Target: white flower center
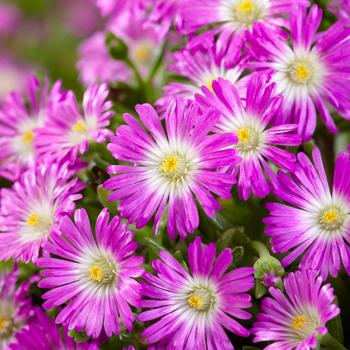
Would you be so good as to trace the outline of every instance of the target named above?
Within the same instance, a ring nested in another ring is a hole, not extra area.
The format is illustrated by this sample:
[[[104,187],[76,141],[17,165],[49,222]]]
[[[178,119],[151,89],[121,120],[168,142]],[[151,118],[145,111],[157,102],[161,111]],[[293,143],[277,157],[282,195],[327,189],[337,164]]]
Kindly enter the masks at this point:
[[[240,0],[234,2],[232,10],[232,15],[235,22],[239,24],[243,27],[250,27],[257,20],[264,18],[266,13],[266,8],[263,3],[263,1],[251,0]]]
[[[238,142],[235,147],[243,154],[247,154],[258,151],[259,150],[262,143],[262,135],[260,131],[258,130],[253,126],[246,126],[248,127],[244,127],[236,129],[236,133],[238,137]]]
[[[216,299],[214,293],[210,288],[204,287],[195,287],[188,296],[187,298],[187,302],[190,307],[197,311],[201,311],[206,312],[210,310],[215,305],[216,301]]]
[[[101,257],[95,260],[88,270],[88,278],[98,284],[103,285],[109,285],[114,284],[117,276],[118,270],[116,263],[105,256],[101,256]]]
[[[167,179],[170,182],[177,182],[185,180],[185,179],[191,170],[191,162],[183,155],[179,153],[176,153],[165,156],[161,163],[160,162],[159,170],[163,178]]]
[[[296,314],[291,320],[291,335],[294,341],[298,342],[307,338],[315,332],[317,328],[321,325],[317,311],[312,312],[306,311],[305,312]]]
[[[346,216],[346,214],[341,207],[331,207],[321,211],[319,215],[319,224],[322,229],[330,233],[340,230],[343,227]]]

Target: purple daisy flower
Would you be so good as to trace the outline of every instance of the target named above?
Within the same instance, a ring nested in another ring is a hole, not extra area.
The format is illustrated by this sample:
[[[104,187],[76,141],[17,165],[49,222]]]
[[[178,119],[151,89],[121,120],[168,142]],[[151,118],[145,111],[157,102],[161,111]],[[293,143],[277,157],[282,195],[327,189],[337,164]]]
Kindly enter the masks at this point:
[[[216,245],[212,243],[206,246],[202,246],[201,240],[198,236],[188,248],[189,273],[177,260],[164,250],[160,254],[160,259],[153,262],[152,266],[157,274],[144,273],[143,293],[145,297],[150,298],[142,301],[142,307],[151,309],[138,315],[138,320],[145,322],[156,320],[153,324],[145,329],[141,336],[146,338],[148,343],[154,343],[161,342],[167,344],[166,349],[189,349],[193,350],[220,349],[235,349],[226,335],[224,329],[244,337],[249,336],[249,331],[237,322],[235,318],[245,320],[251,318],[251,314],[243,309],[251,307],[251,296],[247,293],[254,285],[253,268],[249,267],[236,269],[226,272],[233,260],[231,249],[227,248],[222,251],[216,259]]]
[[[350,273],[350,180],[348,175],[350,168],[350,155],[346,153],[340,153],[336,161],[332,190],[330,189],[322,162],[320,151],[316,148],[312,152],[313,165],[304,153],[299,153],[298,158],[300,166],[298,171],[290,176],[282,172],[278,173],[279,186],[275,193],[277,197],[283,200],[289,204],[275,203],[269,203],[265,205],[271,214],[263,220],[267,226],[265,233],[271,237],[274,253],[284,253],[291,251],[282,261],[283,266],[287,266],[304,253],[299,267],[309,269],[318,270],[325,279],[328,275],[337,276],[342,262],[348,274]]]
[[[17,287],[16,286],[18,275],[18,269],[16,265],[12,272],[1,271],[0,276],[0,349],[7,349],[10,344],[14,342],[15,334],[21,330],[29,321],[33,315],[32,310],[31,298],[26,295],[31,284],[36,279],[34,277]]]
[[[81,111],[76,98],[72,91],[67,92],[62,98],[60,102],[53,108],[48,119],[43,127],[37,130],[38,133],[35,144],[38,150],[38,155],[41,159],[60,160],[68,160],[74,163],[79,156],[87,151],[90,142],[94,141],[101,143],[106,141],[112,133],[107,128],[109,120],[114,114],[110,110],[112,106],[112,102],[107,100],[109,91],[106,85],[91,85],[85,92],[83,98],[83,114]]]
[[[61,96],[60,88],[62,83],[57,82],[50,91],[47,79],[42,86],[36,77],[32,77],[29,81],[27,95],[24,97],[14,92],[7,98],[0,112],[0,175],[15,181],[20,174],[30,166],[34,165],[37,155],[37,151],[34,145],[34,140],[37,135],[36,129],[44,125],[49,110]]]
[[[39,287],[52,289],[42,296],[48,300],[43,304],[44,308],[48,309],[68,303],[57,316],[56,323],[61,323],[69,329],[80,331],[85,329],[88,336],[98,337],[103,329],[108,337],[120,332],[120,322],[122,322],[127,330],[131,330],[134,317],[130,305],[138,306],[140,295],[140,284],[134,279],[144,274],[141,266],[144,258],[132,255],[138,246],[133,239],[134,233],[127,230],[127,225],[116,216],[109,222],[109,214],[105,208],[98,216],[95,228],[95,234],[93,234],[88,216],[85,209],[77,209],[74,215],[75,224],[66,216],[61,220],[60,232],[51,235],[51,240],[45,244],[45,250],[54,256],[38,259],[38,265],[45,270],[42,271],[43,280],[39,283]],[[95,317],[88,317],[91,313]]]
[[[308,350],[317,348],[318,337],[327,333],[326,323],[330,320],[338,315],[340,311],[338,307],[334,304],[335,300],[333,289],[330,284],[323,285],[323,280],[318,276],[317,272],[308,270],[302,270],[290,274],[284,279],[285,295],[279,289],[271,287],[269,291],[272,297],[264,298],[261,305],[262,313],[257,315],[257,321],[253,326],[252,333],[255,335],[254,342],[274,341],[271,345],[266,346],[264,350],[292,350],[299,349]]]
[[[243,45],[246,32],[251,29],[252,25],[257,22],[261,23],[275,35],[281,31],[280,27],[284,26],[288,23],[284,17],[290,13],[293,4],[309,5],[309,1],[305,0],[184,0],[181,5],[180,14],[183,20],[183,32],[190,33],[207,26],[213,25],[217,26],[212,30],[216,33],[220,33],[219,38],[219,55],[225,56],[232,48],[235,52],[237,46],[242,47]]]
[[[194,104],[186,108],[184,100],[177,100],[165,114],[166,133],[159,117],[151,105],[147,104],[136,106],[136,110],[149,135],[133,115],[124,114],[124,119],[127,124],[119,127],[108,148],[116,159],[132,163],[132,165],[114,165],[107,168],[110,174],[116,175],[104,183],[105,188],[112,191],[109,197],[110,201],[120,200],[118,207],[123,217],[127,217],[130,223],[135,221],[137,228],[143,227],[155,214],[154,225],[156,233],[160,222],[166,210],[167,222],[167,230],[170,237],[175,238],[177,231],[181,237],[186,237],[186,233],[191,233],[199,226],[199,216],[195,198],[196,198],[208,216],[213,217],[220,206],[212,194],[216,194],[223,198],[231,198],[231,189],[235,181],[234,176],[217,170],[224,165],[233,166],[237,163],[236,153],[232,146],[236,141],[236,137],[232,133],[216,135],[207,134],[213,126],[217,116],[211,109],[201,114],[199,105]]]
[[[53,321],[39,308],[34,308],[35,316],[26,328],[17,333],[15,342],[9,346],[9,350],[51,350],[55,349],[74,350],[99,350],[99,345],[95,342],[90,343],[86,342],[82,342],[76,343],[68,334],[67,329],[59,329]]]
[[[250,54],[254,62],[249,63],[250,67],[263,69],[272,75],[272,80],[276,82],[278,91],[284,96],[283,110],[277,122],[281,124],[289,122],[298,124],[298,132],[306,140],[310,139],[315,130],[318,113],[328,129],[334,133],[338,131],[327,106],[327,102],[340,113],[345,119],[350,119],[350,115],[348,111],[350,107],[350,40],[349,42],[350,29],[345,20],[336,23],[324,33],[317,33],[322,17],[322,10],[315,5],[308,11],[303,7],[294,6],[291,12],[290,24],[292,46],[289,45],[289,39],[276,35],[272,35],[260,26],[256,26],[250,40],[251,46]]]
[[[256,197],[264,197],[269,194],[271,185],[268,178],[274,187],[277,183],[275,173],[267,160],[281,167],[290,171],[296,170],[296,156],[290,152],[275,146],[298,146],[301,142],[301,137],[294,133],[298,125],[288,124],[271,127],[270,126],[280,109],[282,101],[281,96],[276,94],[276,85],[270,82],[270,77],[267,75],[253,74],[248,83],[245,101],[242,101],[235,86],[221,78],[213,83],[214,94],[208,88],[202,88],[204,95],[196,95],[197,99],[204,108],[215,108],[219,111],[221,116],[215,126],[215,131],[219,133],[226,132],[234,132],[238,137],[238,143],[234,146],[242,160],[239,166],[238,183],[238,192],[241,199],[248,200],[251,191]]]
[[[31,261],[35,262],[39,255],[42,244],[53,231],[57,229],[57,224],[62,216],[66,214],[71,214],[75,206],[74,201],[80,199],[81,195],[76,193],[84,187],[77,179],[70,180],[70,172],[66,163],[61,166],[51,163],[45,163],[32,168],[23,174],[13,185],[10,189],[5,188],[0,191],[0,259],[6,260],[13,258],[16,260]]]
[[[332,3],[328,4],[327,5],[328,9],[334,13],[339,19],[344,19],[349,20],[350,18],[350,0],[333,0]]]
[[[79,48],[79,60],[77,65],[80,75],[80,80],[86,85],[97,83],[112,83],[120,81],[127,82],[131,75],[132,74],[129,68],[124,62],[112,59],[109,54],[105,42],[105,32],[96,32],[94,35],[82,42]]]

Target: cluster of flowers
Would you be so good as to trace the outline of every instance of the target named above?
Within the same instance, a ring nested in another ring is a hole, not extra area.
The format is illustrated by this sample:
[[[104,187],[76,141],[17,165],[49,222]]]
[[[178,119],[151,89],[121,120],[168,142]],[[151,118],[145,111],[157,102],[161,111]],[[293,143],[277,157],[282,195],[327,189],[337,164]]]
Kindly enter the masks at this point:
[[[337,277],[342,265],[350,276],[350,154],[344,151],[337,156],[332,185],[328,182],[319,149],[313,148],[312,157],[295,149],[314,135],[318,114],[331,134],[338,131],[330,112],[335,111],[345,119],[350,119],[350,25],[345,6],[332,8],[340,19],[324,32],[319,31],[323,10],[305,0],[97,0],[97,5],[108,19],[105,32],[99,32],[82,44],[78,66],[82,81],[86,86],[81,107],[73,91],[66,91],[59,81],[51,85],[32,76],[26,93],[10,93],[0,107],[0,176],[9,180],[10,186],[0,191],[0,259],[34,263],[40,270],[40,275],[16,287],[18,271],[2,274],[0,286],[0,349],[96,349],[110,337],[131,331],[136,318],[149,349],[187,350],[234,349],[231,333],[241,337],[254,336],[253,342],[271,342],[264,349],[314,349],[327,332],[326,323],[340,313],[331,285],[324,282],[328,276]],[[233,253],[230,247],[217,254],[215,243],[204,244],[198,235],[188,246],[188,266],[184,266],[169,252],[161,250],[158,258],[145,269],[143,257],[137,254],[137,245],[130,224],[139,230],[152,222],[155,234],[164,229],[171,239],[185,239],[199,228],[201,211],[212,219],[220,209],[219,199],[231,198],[234,185],[241,201],[273,194],[279,201],[266,204],[269,215],[264,218],[273,253],[283,254],[282,267],[298,262],[298,270],[287,274],[283,281],[284,293],[272,282],[266,284],[271,297],[264,298],[256,321],[252,327],[246,326],[252,301],[249,292],[254,287],[254,267],[239,267],[232,269]],[[162,83],[152,70],[160,58],[169,60],[168,69],[177,74],[179,81],[165,85],[163,96],[155,102],[136,105],[137,114],[125,113],[122,125],[112,131],[113,107],[108,86],[118,82],[134,85],[144,81],[146,89]],[[118,215],[104,208],[97,217],[88,216],[88,208],[75,209],[86,184],[82,175],[88,165],[88,152],[99,144],[106,144],[117,164],[108,164],[107,173],[112,176],[103,183],[110,202],[117,202]],[[127,45],[128,58],[117,60],[110,57],[104,41],[108,31]],[[43,307],[33,306],[27,292],[34,282],[45,291]],[[78,343],[68,336],[70,331],[84,332],[90,340]],[[171,53],[166,47],[180,45],[185,37],[190,39],[179,51]],[[54,321],[42,310],[60,309]]]

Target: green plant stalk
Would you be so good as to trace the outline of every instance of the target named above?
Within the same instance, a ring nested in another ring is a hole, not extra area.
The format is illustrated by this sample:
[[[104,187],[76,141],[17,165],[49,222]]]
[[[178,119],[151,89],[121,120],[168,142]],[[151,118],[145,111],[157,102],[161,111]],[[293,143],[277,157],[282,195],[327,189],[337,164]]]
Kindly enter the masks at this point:
[[[327,350],[347,350],[344,346],[331,335],[328,333],[322,337],[320,341],[321,343],[321,345],[325,346]]]

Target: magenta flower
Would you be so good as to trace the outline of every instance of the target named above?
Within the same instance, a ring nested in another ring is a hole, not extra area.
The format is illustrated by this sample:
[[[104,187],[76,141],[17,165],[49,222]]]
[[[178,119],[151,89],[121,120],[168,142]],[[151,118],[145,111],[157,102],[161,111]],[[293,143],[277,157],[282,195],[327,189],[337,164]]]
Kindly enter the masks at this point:
[[[130,305],[138,306],[140,295],[140,284],[134,279],[143,275],[143,270],[140,266],[144,258],[132,255],[138,246],[133,240],[134,233],[127,230],[127,225],[116,216],[109,222],[109,214],[105,208],[98,216],[95,229],[95,234],[93,234],[87,212],[83,209],[77,209],[74,215],[75,224],[67,216],[62,219],[60,226],[60,232],[52,235],[50,241],[45,244],[45,250],[53,256],[38,259],[38,265],[45,270],[42,271],[43,280],[39,283],[39,287],[52,289],[42,296],[48,300],[43,304],[44,308],[49,309],[67,303],[57,316],[56,323],[68,326],[69,330],[74,329],[78,331],[86,330],[88,336],[98,337],[103,329],[108,337],[120,333],[120,322],[122,322],[127,330],[131,330],[134,317]]]
[[[322,17],[322,10],[315,5],[308,11],[302,7],[293,7],[291,18],[291,34],[292,46],[289,45],[289,39],[279,36],[273,35],[260,26],[256,26],[250,40],[252,47],[250,53],[255,62],[248,64],[252,67],[263,69],[272,75],[272,79],[277,85],[278,92],[282,94],[284,98],[283,109],[277,121],[279,124],[288,123],[298,123],[298,132],[306,140],[310,139],[315,130],[318,113],[328,129],[333,133],[337,132],[337,128],[331,116],[327,103],[336,109],[344,118],[349,119],[350,97],[350,74],[348,68],[350,64],[350,42],[348,38],[350,34],[350,28],[342,21],[338,22],[325,32],[321,34],[317,33]]]
[[[302,270],[290,274],[284,279],[285,295],[279,289],[271,287],[269,291],[272,297],[264,298],[261,306],[262,312],[256,316],[258,321],[253,325],[252,333],[255,335],[254,342],[272,341],[273,343],[264,348],[267,350],[294,350],[299,349],[308,350],[317,348],[318,337],[327,333],[326,323],[339,314],[340,310],[334,303],[335,297],[333,293],[333,289],[330,284],[323,285],[323,280],[318,276],[317,272],[308,270]]]
[[[299,257],[304,254],[300,263],[301,268],[319,270],[324,279],[329,274],[337,277],[342,262],[348,274],[350,274],[350,194],[349,190],[350,180],[348,175],[350,167],[350,154],[342,153],[338,156],[334,172],[333,189],[330,189],[322,162],[320,152],[317,148],[313,150],[313,164],[303,152],[298,155],[300,169],[290,176],[282,172],[278,173],[279,187],[275,192],[276,196],[289,204],[275,203],[269,203],[265,205],[271,214],[263,220],[267,225],[266,234],[271,237],[274,253],[289,253],[282,261],[283,266],[287,266]]]
[[[34,164],[37,156],[37,151],[34,145],[34,140],[37,135],[37,128],[43,126],[48,114],[48,112],[61,96],[60,90],[61,86],[61,82],[57,82],[50,91],[47,79],[42,86],[36,77],[31,77],[28,84],[28,90],[25,98],[15,92],[8,96],[0,112],[0,175],[11,180],[16,180],[23,171]]]
[[[16,284],[18,276],[18,269],[15,265],[12,272],[1,271],[0,276],[0,324],[1,328],[0,337],[0,349],[7,349],[14,341],[16,333],[26,326],[33,315],[32,309],[31,298],[26,295],[31,284],[35,279],[35,277],[25,282],[16,288]]]
[[[67,92],[51,112],[49,117],[43,127],[37,130],[38,134],[35,144],[38,150],[38,155],[40,159],[61,160],[63,159],[75,162],[79,156],[87,151],[90,142],[94,141],[101,143],[106,141],[112,133],[106,127],[109,126],[109,120],[114,114],[110,110],[113,102],[107,101],[109,91],[106,85],[92,85],[84,92],[83,103],[83,114],[81,111],[75,96],[72,91]]]
[[[349,20],[350,18],[350,0],[333,0],[332,3],[327,4],[328,9],[334,13],[339,19],[344,19]]]
[[[127,124],[119,127],[108,148],[116,159],[132,163],[132,165],[113,165],[108,168],[109,173],[115,175],[104,183],[105,188],[112,191],[109,197],[110,201],[120,200],[118,208],[122,216],[128,218],[130,223],[135,221],[137,228],[144,227],[154,215],[155,233],[166,210],[167,222],[167,230],[170,237],[175,238],[177,232],[182,237],[186,237],[186,233],[191,233],[199,226],[199,216],[195,199],[196,198],[208,216],[213,217],[220,208],[219,204],[212,194],[216,194],[223,198],[231,198],[230,190],[235,181],[234,176],[217,170],[224,165],[233,166],[238,162],[232,145],[237,141],[233,133],[214,135],[207,134],[213,126],[216,119],[216,114],[210,110],[201,115],[199,105],[192,105],[185,109],[185,101],[177,100],[173,107],[168,109],[165,115],[166,133],[156,112],[149,104],[139,105],[136,108],[142,122],[150,134],[146,133],[135,117],[129,114],[124,114],[124,119]]]
[[[245,35],[252,27],[254,23],[261,23],[270,31],[272,35],[276,35],[281,31],[280,27],[284,26],[288,23],[285,18],[291,11],[293,4],[300,4],[308,7],[309,1],[305,0],[185,0],[181,2],[180,15],[183,21],[183,33],[191,33],[204,27],[214,25],[213,33],[219,33],[218,54],[222,56],[229,55],[231,50],[237,51],[237,46],[242,47],[245,40]]]
[[[132,73],[128,67],[124,62],[112,59],[109,54],[105,44],[105,32],[96,32],[94,35],[82,42],[79,48],[79,60],[77,65],[80,75],[80,80],[86,85],[97,83],[114,83],[119,81],[123,82],[127,82]]]
[[[166,349],[191,349],[195,350],[220,349],[234,349],[224,330],[225,329],[245,338],[250,332],[237,322],[235,318],[245,320],[251,317],[250,313],[242,309],[251,307],[251,297],[247,292],[254,286],[253,267],[239,268],[226,272],[233,260],[231,249],[225,248],[216,259],[216,248],[213,243],[202,247],[201,239],[197,237],[193,243],[188,246],[189,273],[174,257],[164,251],[160,253],[160,259],[153,262],[152,266],[157,274],[144,273],[143,293],[148,299],[142,300],[142,306],[150,310],[142,312],[138,317],[139,321],[146,322],[155,320],[153,324],[145,329],[141,336],[146,338],[148,343],[167,343]]]
[[[292,171],[296,170],[296,156],[290,152],[275,146],[295,146],[301,144],[301,138],[293,132],[298,126],[293,124],[286,124],[274,127],[270,126],[280,109],[282,101],[281,96],[277,95],[275,84],[271,83],[269,76],[265,75],[254,74],[249,80],[245,100],[245,104],[241,99],[236,88],[230,82],[220,79],[213,83],[214,94],[208,88],[203,88],[204,96],[196,95],[197,99],[205,109],[209,107],[219,110],[221,116],[215,126],[216,133],[233,132],[238,135],[238,143],[234,146],[242,160],[239,166],[238,183],[238,192],[241,199],[248,200],[251,191],[256,197],[264,197],[269,194],[272,182],[273,187],[277,186],[276,176],[268,160],[282,168]]]
[[[87,342],[82,342],[76,343],[68,334],[67,329],[59,329],[56,325],[42,310],[37,307],[35,310],[35,318],[33,318],[29,325],[16,334],[16,339],[14,343],[9,346],[9,350],[51,350],[55,349],[74,350],[97,350],[100,348],[96,342],[89,343]]]
[[[70,180],[70,172],[66,163],[61,166],[53,163],[45,163],[30,169],[21,176],[13,185],[10,189],[5,188],[1,189],[0,196],[0,225],[1,229],[0,236],[0,259],[5,260],[12,258],[16,260],[22,260],[26,262],[32,261],[35,263],[40,253],[40,249],[43,243],[53,231],[57,230],[57,225],[61,217],[66,214],[71,214],[75,206],[74,201],[80,199],[81,195],[76,193],[84,187],[77,179]]]

